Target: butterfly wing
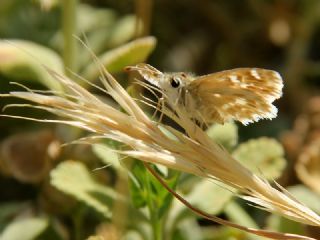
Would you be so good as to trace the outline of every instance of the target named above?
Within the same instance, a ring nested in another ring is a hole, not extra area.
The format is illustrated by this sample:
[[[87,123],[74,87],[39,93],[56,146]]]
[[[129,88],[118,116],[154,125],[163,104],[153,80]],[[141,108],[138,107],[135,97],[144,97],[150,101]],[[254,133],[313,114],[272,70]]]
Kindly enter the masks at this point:
[[[193,81],[188,86],[192,99],[196,99],[196,103],[198,115],[207,123],[213,122],[222,123],[229,121],[233,119],[239,121],[245,125],[252,122],[265,118],[270,119],[276,117],[277,113],[277,108],[272,104],[274,100],[281,97],[283,84],[281,76],[277,72],[270,70],[255,68],[238,68],[207,75],[197,78]]]

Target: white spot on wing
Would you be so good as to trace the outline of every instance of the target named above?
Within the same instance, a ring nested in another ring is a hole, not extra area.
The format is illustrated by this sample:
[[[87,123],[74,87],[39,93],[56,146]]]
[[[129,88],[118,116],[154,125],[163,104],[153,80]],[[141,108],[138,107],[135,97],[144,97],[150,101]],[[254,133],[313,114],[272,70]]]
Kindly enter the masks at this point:
[[[235,83],[239,83],[240,81],[236,75],[230,75],[229,78],[231,82]]]
[[[242,105],[246,105],[247,103],[247,101],[241,98],[237,98],[235,101],[236,104]]]
[[[240,83],[239,87],[240,86],[242,88],[246,88],[251,85],[248,85],[250,84],[245,83]]]
[[[251,75],[257,79],[259,79],[260,81],[261,77],[257,71],[256,69],[252,69],[250,72]]]
[[[225,104],[222,106],[222,110],[227,111],[230,107],[230,105],[229,104]]]

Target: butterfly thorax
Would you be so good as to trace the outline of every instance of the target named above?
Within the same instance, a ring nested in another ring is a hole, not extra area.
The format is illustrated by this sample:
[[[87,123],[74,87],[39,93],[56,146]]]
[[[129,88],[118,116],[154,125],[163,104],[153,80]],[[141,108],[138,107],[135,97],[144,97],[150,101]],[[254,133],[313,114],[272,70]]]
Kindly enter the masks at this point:
[[[177,72],[179,73],[164,73],[162,77],[159,82],[159,86],[162,90],[165,96],[167,103],[172,107],[176,109],[177,107],[181,110],[185,111],[190,117],[198,120],[200,118],[198,109],[199,107],[199,101],[198,103],[199,98],[195,97],[196,92],[193,88],[191,83],[197,78],[191,73]]]
[[[177,72],[173,73],[164,73],[161,78],[159,82],[159,86],[163,91],[166,96],[167,99],[173,103],[179,103],[183,102],[184,96],[188,94],[188,87],[190,83],[194,80],[194,76],[193,75],[189,73],[180,72]]]

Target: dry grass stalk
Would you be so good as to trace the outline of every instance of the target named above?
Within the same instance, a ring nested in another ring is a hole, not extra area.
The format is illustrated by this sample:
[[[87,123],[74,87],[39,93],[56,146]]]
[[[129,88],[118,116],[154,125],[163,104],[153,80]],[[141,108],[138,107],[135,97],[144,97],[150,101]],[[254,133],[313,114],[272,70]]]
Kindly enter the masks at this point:
[[[99,137],[108,138],[118,141],[130,146],[131,150],[122,151],[122,153],[146,162],[161,164],[170,168],[207,178],[216,179],[233,187],[240,190],[244,199],[259,206],[267,211],[276,213],[299,222],[315,226],[320,226],[320,217],[311,210],[291,197],[286,191],[279,186],[281,191],[274,188],[264,179],[252,173],[238,162],[226,151],[208,137],[206,133],[189,119],[185,109],[175,109],[176,114],[166,107],[162,109],[164,113],[172,117],[187,132],[184,134],[168,126],[151,121],[138,105],[106,70],[102,69],[103,75],[101,81],[109,95],[124,109],[125,113],[118,110],[106,104],[85,89],[66,77],[47,69],[50,74],[68,90],[68,94],[60,93],[56,95],[48,95],[34,91],[22,92],[12,92],[1,96],[10,96],[28,100],[38,105],[25,104],[22,106],[42,109],[69,120],[46,120],[23,117],[16,117],[43,122],[62,123],[78,127],[94,133]],[[310,238],[289,234],[278,234],[274,239],[310,239]],[[177,139],[171,139],[164,134],[160,127],[165,128],[173,134]],[[267,237],[274,237],[270,233]],[[2,115],[12,117],[16,116]]]

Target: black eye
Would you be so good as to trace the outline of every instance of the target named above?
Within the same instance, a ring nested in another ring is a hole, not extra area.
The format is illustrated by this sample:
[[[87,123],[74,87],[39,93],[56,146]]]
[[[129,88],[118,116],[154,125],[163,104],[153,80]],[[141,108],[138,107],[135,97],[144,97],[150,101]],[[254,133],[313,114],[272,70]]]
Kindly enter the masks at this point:
[[[174,77],[172,79],[171,77],[171,82],[170,83],[173,88],[178,88],[180,85],[180,80]]]

